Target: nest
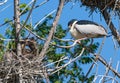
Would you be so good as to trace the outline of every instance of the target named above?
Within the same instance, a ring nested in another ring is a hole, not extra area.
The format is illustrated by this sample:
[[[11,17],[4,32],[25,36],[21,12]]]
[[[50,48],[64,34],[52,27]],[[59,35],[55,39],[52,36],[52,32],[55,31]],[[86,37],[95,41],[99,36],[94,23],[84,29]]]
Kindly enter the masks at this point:
[[[81,0],[82,6],[86,6],[93,10],[97,9],[98,7],[98,9],[103,10],[107,9],[111,10],[116,9],[114,10],[119,11],[120,9],[120,1],[118,0],[119,1],[113,0]]]

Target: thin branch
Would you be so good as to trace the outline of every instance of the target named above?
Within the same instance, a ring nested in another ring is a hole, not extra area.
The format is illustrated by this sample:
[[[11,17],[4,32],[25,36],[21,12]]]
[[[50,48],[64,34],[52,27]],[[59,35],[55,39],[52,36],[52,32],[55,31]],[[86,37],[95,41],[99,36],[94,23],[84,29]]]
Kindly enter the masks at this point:
[[[106,78],[105,76],[107,76],[109,72],[109,67],[106,67],[106,71],[104,75],[101,79],[101,83],[104,83]],[[112,64],[112,58],[110,58],[109,65],[110,67]]]
[[[46,39],[39,36],[35,33],[29,29],[25,26],[23,27],[32,34],[39,39],[44,40],[45,42]],[[22,23],[21,25],[23,26]]]
[[[106,9],[102,10],[101,12],[108,26],[112,32],[112,36],[113,34],[120,46],[120,35],[118,31],[116,29],[113,23],[112,23],[110,14],[108,13]],[[114,14],[115,7],[116,9],[117,1],[119,0],[116,0],[113,10],[112,14],[113,12]]]
[[[4,11],[6,9],[12,5],[13,4],[8,4],[7,6],[0,10],[0,12]]]
[[[119,66],[120,62],[119,61],[117,62],[116,71],[118,71]],[[116,75],[114,75],[114,80],[115,79]],[[113,79],[112,83],[114,83],[114,81]]]
[[[36,1],[34,0],[30,0],[32,1],[28,3],[25,7],[20,13],[21,16],[22,14],[25,10],[27,7],[28,9],[28,6],[34,2]],[[32,7],[31,9],[33,9]],[[30,9],[30,11],[31,11],[31,10]]]
[[[64,5],[65,0],[60,0],[59,5],[57,11],[56,16],[53,23],[52,27],[50,31],[47,39],[44,45],[40,54],[39,55],[40,59],[43,58],[46,53],[47,48],[48,50],[49,44],[52,38],[57,25],[59,19],[62,11],[62,9]],[[39,62],[39,59],[38,60]],[[40,62],[41,62],[41,61],[40,60]]]
[[[117,62],[116,70],[117,72],[120,64],[120,61]],[[114,79],[116,76],[117,75],[114,75]],[[114,80],[111,82],[114,83]]]
[[[50,81],[48,75],[48,74],[45,67],[42,69],[42,71],[44,76],[46,80],[46,83],[50,83]]]
[[[70,41],[74,42],[74,40],[72,39],[61,39],[57,37],[54,36],[54,38],[60,41],[66,42],[70,42]]]
[[[34,29],[36,29],[37,26],[49,16],[53,14],[55,11],[56,13],[56,9],[53,10],[53,11],[49,13],[38,22],[33,28]]]
[[[55,71],[51,73],[51,75],[59,71],[67,66],[72,63],[79,59],[80,59],[80,58],[82,55],[85,49],[86,48],[82,48],[82,50],[80,54],[78,54],[80,55],[75,58],[71,59],[70,60],[70,61],[65,64],[64,65],[57,68],[57,70],[55,70]]]
[[[104,37],[101,44],[97,54],[100,55],[100,54],[102,50],[102,48],[104,44],[106,37],[105,35]],[[89,74],[92,70],[95,64],[94,62],[90,67],[88,71],[85,76],[87,78]],[[98,58],[99,57],[95,57],[95,61],[97,62]]]
[[[40,5],[35,6],[35,8],[37,8],[48,2],[50,0],[44,0],[44,1],[39,4]]]
[[[106,59],[103,59],[100,55],[94,54],[92,54],[96,57],[98,57],[98,60],[107,67],[119,78],[120,78],[120,73],[113,69],[105,60]]]
[[[114,45],[115,50],[117,50],[118,46],[117,48],[117,43],[115,42],[117,42],[114,37],[115,36],[112,36],[112,40]]]
[[[103,77],[105,75],[98,75],[97,77],[96,75],[96,79],[94,79],[92,83],[97,83],[94,81],[96,81],[98,77]],[[109,78],[116,81],[116,83],[118,83],[118,81],[114,78],[110,76],[106,76],[104,77]],[[100,80],[99,83],[101,83]]]
[[[118,71],[119,66],[120,62],[119,61],[117,62],[116,71]]]
[[[70,48],[74,46],[78,43],[78,41],[87,39],[88,38],[84,38],[76,40],[66,39],[59,39],[60,41],[67,42],[72,41],[74,43],[71,45],[67,46],[63,46],[57,45],[52,42],[50,42],[50,45],[57,46],[55,47],[62,48]],[[35,33],[33,32],[25,26],[24,25],[24,29],[25,29],[30,32],[30,33],[36,37],[41,40],[46,41],[46,39],[39,36]],[[5,41],[15,41],[15,39],[10,39],[0,38],[0,40]],[[19,41],[25,41],[21,39],[20,39]],[[22,25],[22,24],[21,23],[21,25]]]
[[[68,57],[65,57],[59,60],[48,64],[42,67],[46,67],[54,64],[60,62],[68,59]]]
[[[34,1],[31,9],[30,10],[28,15],[24,23],[19,32],[21,31],[21,30],[26,24],[28,20],[29,19],[32,12],[35,4],[36,2],[36,0],[32,0]]]
[[[112,33],[117,40],[120,46],[120,37],[119,33],[116,29],[112,22],[110,22],[110,24],[109,28],[111,29]],[[110,16],[106,10],[105,12],[104,10],[103,15],[107,24],[109,23],[110,17]]]
[[[98,55],[100,55],[101,52],[104,44],[105,42],[106,36],[104,36],[104,37],[100,46],[100,47],[98,51]]]
[[[1,27],[8,23],[14,21],[12,20],[14,19],[10,20],[1,24],[0,23],[0,27]]]
[[[4,0],[4,2],[0,2],[0,6],[6,3],[8,0]]]
[[[40,4],[34,7],[34,9],[35,9],[41,6],[49,1],[50,0],[46,0],[44,1]],[[7,22],[3,22],[5,23],[0,24],[0,28],[1,27],[8,23],[12,21],[14,21],[14,19],[12,19]]]
[[[85,76],[84,82],[90,73],[92,69],[93,67],[94,69],[95,64],[97,66],[96,71],[95,76],[97,76],[98,69],[98,65],[97,65],[96,60],[93,60],[92,58],[93,63],[94,62],[90,67]],[[94,78],[95,80],[95,77]]]
[[[87,39],[87,38],[82,38],[74,41],[74,43],[72,45],[69,45],[69,46],[59,46],[59,45],[55,45],[56,46],[60,48],[70,48],[76,45],[77,43],[79,43],[79,41]],[[70,42],[71,40],[69,40]],[[68,41],[68,40],[67,41]],[[54,45],[54,44],[53,45]]]
[[[0,40],[5,41],[15,41],[15,39],[10,39],[0,38]]]

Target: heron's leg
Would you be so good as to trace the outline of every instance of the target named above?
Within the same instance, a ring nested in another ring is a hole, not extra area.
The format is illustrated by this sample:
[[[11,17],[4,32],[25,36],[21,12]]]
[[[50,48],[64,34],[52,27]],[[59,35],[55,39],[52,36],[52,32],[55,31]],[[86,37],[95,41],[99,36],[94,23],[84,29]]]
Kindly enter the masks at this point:
[[[82,39],[78,39],[73,42],[75,42],[79,44],[81,44],[81,40],[84,40],[88,38],[80,38]]]
[[[81,44],[81,43],[80,39],[76,39],[78,40],[75,40],[75,42]]]

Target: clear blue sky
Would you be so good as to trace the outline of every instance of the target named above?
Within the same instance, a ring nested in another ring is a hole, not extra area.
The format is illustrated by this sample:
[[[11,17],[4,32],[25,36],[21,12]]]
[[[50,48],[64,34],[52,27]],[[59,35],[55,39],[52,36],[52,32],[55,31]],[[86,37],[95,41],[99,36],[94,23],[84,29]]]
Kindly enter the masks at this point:
[[[68,2],[70,3],[66,4],[62,12],[59,22],[59,24],[61,24],[64,29],[68,28],[67,25],[68,21],[72,19],[85,20],[90,20],[102,25],[103,26],[106,28],[108,27],[105,22],[101,15],[98,13],[100,12],[96,13],[92,13],[94,14],[89,17],[89,11],[85,11],[85,7],[80,8],[80,3],[78,3],[78,2],[73,5],[73,2]],[[111,57],[113,59],[112,64],[114,69],[115,68],[118,61],[120,61],[120,50],[119,48],[115,49],[114,46],[113,42],[112,37],[108,37],[110,38],[106,38],[105,43],[104,45],[101,53],[102,57],[104,57],[107,61],[108,63]],[[34,10],[32,14],[32,18],[33,24],[37,22],[43,18],[44,16],[52,11],[57,8],[58,4],[58,1],[60,0],[50,0],[49,2],[39,8]],[[5,4],[1,6],[0,7],[0,24],[3,23],[4,19],[7,18],[12,19],[13,15],[13,0],[7,0],[9,1]],[[100,74],[104,74],[105,70],[104,66],[100,63],[98,63],[98,73]],[[119,23],[118,18],[113,17],[112,19],[116,27],[120,28],[119,24],[117,23]],[[0,27],[0,34],[4,34],[5,30],[6,30],[6,26],[2,26],[4,27]],[[98,39],[94,39],[94,42],[98,42],[100,43],[102,42],[102,38]],[[89,65],[83,65],[84,71],[88,71],[85,69],[88,69]],[[32,1],[30,0],[19,0],[23,3],[24,1],[27,2]],[[41,3],[41,2],[45,0],[37,0],[37,4]],[[3,8],[7,6],[7,5],[11,5],[3,11],[2,10]],[[23,16],[21,20],[26,18],[25,17],[25,16]],[[71,38],[69,35],[68,38]],[[107,31],[110,32],[110,30]],[[119,70],[120,72],[120,67]]]

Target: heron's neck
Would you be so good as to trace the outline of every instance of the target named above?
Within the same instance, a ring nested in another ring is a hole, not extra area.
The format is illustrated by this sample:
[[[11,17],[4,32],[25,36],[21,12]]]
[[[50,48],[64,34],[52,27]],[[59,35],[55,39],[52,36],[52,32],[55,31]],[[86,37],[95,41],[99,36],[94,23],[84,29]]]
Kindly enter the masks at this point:
[[[79,21],[74,21],[76,22],[73,22],[71,29],[74,29],[75,24]]]

